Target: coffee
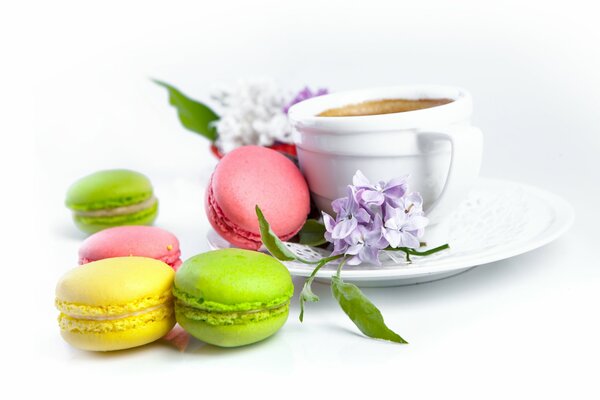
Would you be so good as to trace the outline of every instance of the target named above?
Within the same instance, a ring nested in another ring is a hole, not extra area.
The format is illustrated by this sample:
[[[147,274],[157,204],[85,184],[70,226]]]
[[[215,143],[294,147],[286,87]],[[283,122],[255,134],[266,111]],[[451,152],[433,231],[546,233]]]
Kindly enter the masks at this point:
[[[328,117],[361,116],[385,114],[406,112],[429,108],[450,103],[452,99],[443,98],[411,99],[384,99],[367,101],[355,104],[351,104],[335,108],[328,109],[318,114],[318,116]]]

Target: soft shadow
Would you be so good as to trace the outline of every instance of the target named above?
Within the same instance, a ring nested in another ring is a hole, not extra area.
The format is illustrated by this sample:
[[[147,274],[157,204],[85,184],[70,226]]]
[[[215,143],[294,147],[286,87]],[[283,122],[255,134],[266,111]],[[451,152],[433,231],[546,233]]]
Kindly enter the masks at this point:
[[[333,332],[335,331],[345,335],[350,334],[354,335],[354,336],[366,339],[370,339],[369,338],[353,329],[335,324],[329,323],[321,323],[319,327],[319,329],[323,329],[323,331],[328,333],[329,335],[329,332]]]
[[[270,337],[259,342],[250,344],[238,347],[221,347],[213,345],[199,341],[195,341],[199,344],[193,348],[189,347],[186,351],[186,353],[194,354],[198,354],[204,356],[213,356],[222,357],[228,355],[238,355],[255,351],[265,346],[272,340],[273,336]]]
[[[119,359],[126,357],[136,356],[135,355],[146,351],[150,351],[150,347],[152,347],[155,343],[150,343],[145,345],[144,345],[133,348],[113,351],[107,351],[103,352],[97,351],[89,351],[76,349],[72,348],[71,359],[74,360],[87,360],[91,359],[98,360],[106,360],[110,359],[114,360]]]

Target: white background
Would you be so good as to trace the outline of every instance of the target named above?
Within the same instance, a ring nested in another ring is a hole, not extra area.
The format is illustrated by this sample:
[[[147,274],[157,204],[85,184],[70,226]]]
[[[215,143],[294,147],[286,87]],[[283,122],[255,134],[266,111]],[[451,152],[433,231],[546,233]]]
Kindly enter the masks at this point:
[[[389,398],[466,397],[527,397],[597,398],[600,321],[600,265],[593,255],[597,244],[600,133],[600,30],[593,2],[375,1],[319,1],[284,1],[208,2],[74,2],[2,3],[0,14],[2,104],[1,123],[4,190],[14,210],[28,209],[24,220],[10,207],[5,216],[20,226],[5,244],[10,279],[4,281],[3,305],[12,322],[3,324],[2,363],[10,368],[7,389],[16,397],[31,392],[46,396],[121,398],[230,396],[311,397],[385,394]],[[65,190],[76,178],[99,169],[125,167],[145,172],[154,182],[162,208],[157,224],[179,235],[185,258],[206,250],[205,236],[208,226],[202,208],[202,191],[216,162],[207,149],[207,141],[181,128],[163,90],[149,81],[150,76],[170,82],[197,99],[204,99],[215,84],[233,82],[239,78],[272,77],[289,90],[308,85],[338,90],[407,83],[438,83],[467,87],[475,98],[474,122],[485,132],[485,152],[481,175],[529,183],[562,195],[574,205],[577,217],[573,229],[552,244],[522,256],[481,267],[457,277],[425,285],[365,290],[392,326],[412,343],[404,347],[363,338],[332,300],[325,285],[314,285],[321,302],[309,305],[303,325],[299,323],[296,297],[287,325],[269,341],[243,348],[224,350],[194,343],[190,352],[181,354],[164,343],[112,354],[92,354],[70,348],[59,336],[53,300],[56,279],[76,264],[78,247],[84,237],[74,229],[63,203]],[[16,156],[10,143],[15,139],[29,147],[23,158]],[[13,172],[22,166],[34,188]],[[36,192],[23,202],[19,193]]]

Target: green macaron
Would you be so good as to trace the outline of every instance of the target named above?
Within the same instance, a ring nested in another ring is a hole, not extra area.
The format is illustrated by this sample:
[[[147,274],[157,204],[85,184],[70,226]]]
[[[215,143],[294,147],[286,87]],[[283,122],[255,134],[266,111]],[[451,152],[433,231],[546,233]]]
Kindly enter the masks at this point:
[[[145,175],[134,171],[122,169],[100,171],[84,177],[75,182],[68,190],[65,203],[68,208],[72,210],[74,222],[78,228],[87,233],[93,233],[109,227],[128,225],[151,225],[158,214],[158,202],[153,193],[153,188],[151,183]]]
[[[290,274],[284,265],[274,258],[259,252],[237,249],[225,249],[203,253],[186,260],[176,273],[173,291],[175,298],[175,311],[177,322],[194,337],[207,343],[223,347],[234,347],[254,343],[270,337],[284,325],[288,317],[290,300],[293,295],[294,289]]]

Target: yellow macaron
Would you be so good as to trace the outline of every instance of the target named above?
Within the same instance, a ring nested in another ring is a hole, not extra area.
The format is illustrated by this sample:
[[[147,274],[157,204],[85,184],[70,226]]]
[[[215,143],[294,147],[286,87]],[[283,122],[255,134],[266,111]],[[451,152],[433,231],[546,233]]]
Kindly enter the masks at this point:
[[[174,278],[174,270],[161,261],[143,257],[119,257],[105,259],[74,268],[62,277],[56,287],[56,307],[61,311],[58,319],[62,337],[70,344],[80,349],[96,351],[110,351],[136,347],[155,341],[168,333],[175,323],[173,308],[172,286]]]

